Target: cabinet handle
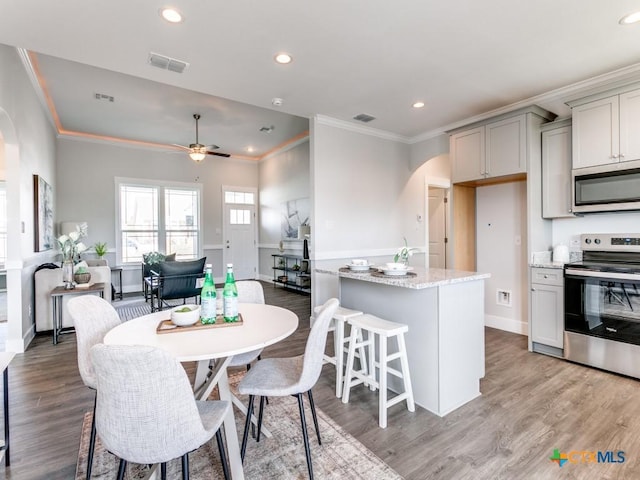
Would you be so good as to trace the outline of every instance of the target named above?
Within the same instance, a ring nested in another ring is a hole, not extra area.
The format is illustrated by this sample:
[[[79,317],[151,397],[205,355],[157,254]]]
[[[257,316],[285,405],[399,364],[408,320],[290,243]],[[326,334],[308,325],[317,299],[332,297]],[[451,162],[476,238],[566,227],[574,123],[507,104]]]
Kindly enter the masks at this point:
[[[625,157],[625,154],[621,153],[617,156],[620,158]]]
[[[547,279],[548,277],[549,276],[545,274],[544,276],[543,274],[543,278]]]
[[[613,159],[617,159],[618,157],[618,155],[614,154],[609,158]]]
[[[531,288],[532,293],[534,290],[535,292],[535,288]]]

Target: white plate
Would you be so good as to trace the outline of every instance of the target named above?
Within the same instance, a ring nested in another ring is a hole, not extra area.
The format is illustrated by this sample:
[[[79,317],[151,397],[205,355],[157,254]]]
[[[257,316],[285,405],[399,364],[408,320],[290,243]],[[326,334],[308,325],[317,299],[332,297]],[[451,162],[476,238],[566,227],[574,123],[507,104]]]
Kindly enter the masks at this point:
[[[383,267],[380,267],[384,275],[393,276],[399,276],[406,275],[409,271],[413,270],[413,267],[406,267],[408,268],[402,270],[394,269],[387,269]]]
[[[367,271],[373,266],[372,264],[364,265],[357,265],[347,264],[347,266],[350,270],[355,271]]]

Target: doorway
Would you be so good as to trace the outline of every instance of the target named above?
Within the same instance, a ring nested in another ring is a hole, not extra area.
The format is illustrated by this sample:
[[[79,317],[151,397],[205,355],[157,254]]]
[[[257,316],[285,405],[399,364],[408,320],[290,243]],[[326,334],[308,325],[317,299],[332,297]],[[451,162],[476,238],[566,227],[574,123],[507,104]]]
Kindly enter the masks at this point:
[[[257,193],[256,189],[251,189],[232,187],[223,187],[224,220],[223,225],[223,260],[224,264],[232,263],[235,280],[257,279],[257,265],[258,259],[256,201]],[[222,269],[224,274],[227,269]]]
[[[425,224],[425,234],[427,249],[425,253],[425,263],[427,268],[446,268],[449,263],[448,258],[449,254],[447,246],[448,238],[448,223],[447,219],[449,214],[448,202],[450,183],[449,179],[434,178],[425,178],[425,210],[429,216]]]

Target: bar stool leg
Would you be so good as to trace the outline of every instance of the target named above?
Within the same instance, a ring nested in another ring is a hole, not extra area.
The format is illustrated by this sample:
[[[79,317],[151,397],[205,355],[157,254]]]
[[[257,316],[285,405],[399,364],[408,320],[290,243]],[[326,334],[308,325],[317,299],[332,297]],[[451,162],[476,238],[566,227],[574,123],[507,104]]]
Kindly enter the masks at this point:
[[[379,342],[379,409],[379,425],[382,429],[387,427],[387,359],[387,339],[380,335]]]
[[[412,388],[412,384],[410,376],[407,354],[404,336],[404,334],[397,335],[399,351],[401,352],[400,362],[401,362],[402,373],[404,385],[404,389],[407,395],[407,399],[406,399],[408,411],[415,412],[415,405]]]
[[[375,361],[376,347],[375,343],[376,341],[376,337],[374,333],[370,331],[367,331],[367,340],[370,342],[367,349],[369,369],[369,376],[374,381],[369,383],[369,388],[372,392],[376,390],[376,376]],[[383,341],[379,337],[379,342]]]
[[[344,379],[343,386],[342,402],[346,404],[349,400],[351,383],[351,372],[353,368],[354,359],[355,355],[355,351],[359,329],[352,325],[349,340],[349,345],[347,358],[347,362],[345,368],[345,375]]]
[[[342,394],[344,375],[344,324],[345,322],[333,319],[335,323],[334,336],[334,346],[336,365],[336,397],[340,398]]]

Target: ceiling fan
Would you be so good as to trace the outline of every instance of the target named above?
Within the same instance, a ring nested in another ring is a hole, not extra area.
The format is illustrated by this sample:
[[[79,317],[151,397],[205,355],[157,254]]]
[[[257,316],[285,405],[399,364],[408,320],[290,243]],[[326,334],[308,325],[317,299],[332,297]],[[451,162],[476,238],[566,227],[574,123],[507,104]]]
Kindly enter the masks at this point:
[[[223,157],[230,157],[230,154],[219,152],[211,151],[220,148],[216,145],[204,145],[199,143],[198,138],[198,121],[201,117],[200,114],[193,114],[196,124],[196,138],[195,143],[191,144],[187,147],[182,145],[174,144],[173,145],[188,151],[191,159],[198,163],[202,161],[205,157],[205,155],[213,155]]]

